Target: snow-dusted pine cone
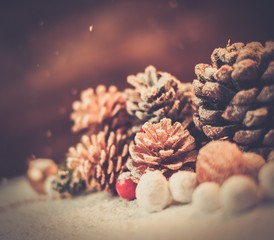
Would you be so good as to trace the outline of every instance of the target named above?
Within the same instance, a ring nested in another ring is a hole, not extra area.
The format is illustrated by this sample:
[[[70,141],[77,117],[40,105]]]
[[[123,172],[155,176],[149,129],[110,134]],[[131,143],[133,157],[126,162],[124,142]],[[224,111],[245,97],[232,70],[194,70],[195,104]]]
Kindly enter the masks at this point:
[[[154,66],[148,66],[143,73],[138,73],[135,77],[135,75],[128,76],[127,82],[132,85],[135,89],[126,89],[127,101],[127,109],[130,114],[138,118],[142,124],[147,121],[155,123],[159,122],[163,117],[171,118],[173,122],[177,121],[181,122],[186,121],[186,123],[192,121],[192,115],[194,110],[194,106],[192,100],[193,96],[191,88],[191,84],[182,83],[169,73],[157,71]]]
[[[71,115],[71,118],[74,122],[72,129],[75,132],[88,128],[92,129],[96,129],[101,126],[107,124],[113,129],[114,129],[129,122],[128,117],[129,117],[126,110],[126,101],[123,93],[119,91],[115,86],[111,86],[107,89],[104,85],[99,85],[94,92],[94,88],[89,88],[85,90],[81,93],[81,100],[73,102],[73,111]]]
[[[197,154],[195,140],[190,134],[189,131],[184,128],[183,124],[176,122],[173,125],[171,119],[164,118],[160,122],[155,124],[147,122],[142,126],[141,132],[137,133],[135,137],[135,143],[130,145],[130,153],[131,157],[128,162],[127,165],[133,176],[137,178],[137,179],[148,170],[161,170],[166,177],[170,177],[175,172],[181,170],[187,170],[194,171]]]
[[[87,185],[89,189],[105,190],[115,194],[115,184],[118,177],[126,168],[125,164],[129,156],[129,144],[132,138],[132,134],[125,129],[121,128],[114,131],[110,131],[109,127],[105,126],[104,130],[92,135],[84,135],[79,143],[74,147],[70,147],[67,158],[67,165],[69,169],[79,168],[84,177]]]
[[[257,42],[252,42],[247,44],[239,43],[229,44],[224,48],[218,48],[214,50],[211,56],[212,64],[198,64],[195,68],[197,79],[193,81],[193,87],[196,97],[195,102],[198,106],[198,110],[194,117],[195,125],[201,130],[211,139],[228,139],[236,143],[244,150],[251,151],[255,151],[266,157],[274,147],[274,117],[273,113],[274,109],[274,42],[266,42],[264,46]]]
[[[67,169],[61,169],[61,167],[58,171],[57,175],[53,181],[52,184],[52,188],[62,194],[67,193],[68,193],[73,196],[76,195],[80,194],[86,191],[86,184],[81,173],[78,168],[72,169],[71,170]]]

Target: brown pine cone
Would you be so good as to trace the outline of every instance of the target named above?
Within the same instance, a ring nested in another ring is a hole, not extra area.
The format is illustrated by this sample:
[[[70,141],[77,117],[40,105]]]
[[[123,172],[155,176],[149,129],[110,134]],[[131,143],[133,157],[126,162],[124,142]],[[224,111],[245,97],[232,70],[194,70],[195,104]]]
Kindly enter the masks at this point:
[[[130,153],[131,157],[128,162],[127,165],[133,176],[137,178],[137,179],[148,170],[161,170],[166,177],[170,177],[175,172],[181,170],[187,170],[194,171],[197,154],[195,140],[190,134],[189,131],[184,128],[183,124],[177,122],[172,125],[171,119],[164,118],[160,122],[155,124],[147,122],[142,126],[141,132],[137,133],[135,137],[135,143],[130,145]]]
[[[116,180],[121,173],[126,170],[126,161],[128,160],[129,154],[128,150],[130,142],[132,138],[132,134],[125,129],[121,128],[114,131],[110,131],[108,126],[105,126],[104,131],[100,131],[98,134],[86,135],[83,136],[80,143],[75,147],[69,149],[67,161],[67,165],[69,169],[79,168],[83,175],[86,181],[86,183],[89,189],[94,188],[100,191],[105,190],[114,194],[115,192],[115,186]]]
[[[100,126],[108,124],[112,129],[118,128],[129,122],[129,117],[126,110],[126,103],[124,95],[121,91],[120,93],[115,86],[110,86],[108,90],[104,85],[99,85],[95,91],[91,88],[84,90],[81,94],[81,100],[73,102],[73,113],[71,114],[71,118],[74,122],[72,129],[75,132],[85,129],[89,128],[93,134],[92,129],[101,130]]]
[[[227,139],[238,144],[242,150],[258,152],[266,158],[270,151],[274,149],[274,117],[273,113],[274,109],[274,42],[266,42],[264,46],[257,42],[252,42],[247,44],[239,43],[229,44],[224,48],[218,48],[214,50],[211,56],[212,64],[196,64],[195,71],[197,78],[193,82],[193,88],[196,96],[195,101],[198,107],[197,111],[194,115],[194,123],[209,139]]]
[[[135,89],[126,89],[127,101],[127,109],[130,114],[138,118],[142,124],[148,121],[155,123],[159,122],[163,117],[171,118],[173,122],[177,121],[181,122],[186,121],[185,123],[187,124],[192,121],[192,115],[194,111],[194,106],[192,100],[193,96],[191,88],[191,84],[186,84],[182,83],[169,73],[157,71],[154,66],[148,66],[143,73],[139,73],[135,76],[133,75],[129,76],[127,80]]]

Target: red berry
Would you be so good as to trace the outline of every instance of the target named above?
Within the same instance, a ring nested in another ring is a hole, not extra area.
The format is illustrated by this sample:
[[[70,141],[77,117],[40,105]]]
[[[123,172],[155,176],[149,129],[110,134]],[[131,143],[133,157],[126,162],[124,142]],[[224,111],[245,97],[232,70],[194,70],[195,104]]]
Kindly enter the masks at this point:
[[[118,178],[116,182],[116,190],[119,196],[129,201],[134,200],[136,196],[135,193],[137,184],[135,183],[130,175],[130,173],[126,172],[128,173],[122,173]]]

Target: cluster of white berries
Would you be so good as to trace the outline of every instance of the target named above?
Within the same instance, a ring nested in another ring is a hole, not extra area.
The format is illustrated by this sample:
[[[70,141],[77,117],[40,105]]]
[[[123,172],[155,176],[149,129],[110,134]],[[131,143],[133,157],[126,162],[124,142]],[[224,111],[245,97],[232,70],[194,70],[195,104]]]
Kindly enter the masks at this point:
[[[193,206],[204,211],[213,211],[221,208],[231,212],[239,212],[254,206],[264,199],[270,199],[274,200],[274,162],[269,162],[260,169],[258,176],[258,180],[246,175],[235,175],[230,177],[222,184],[214,182],[205,182],[198,185],[196,173],[184,171],[178,172],[172,175],[168,182],[160,171],[148,172],[141,177],[136,189],[136,196],[138,204],[141,208],[149,212],[153,212],[160,211],[168,206],[174,201],[186,204],[192,202]]]

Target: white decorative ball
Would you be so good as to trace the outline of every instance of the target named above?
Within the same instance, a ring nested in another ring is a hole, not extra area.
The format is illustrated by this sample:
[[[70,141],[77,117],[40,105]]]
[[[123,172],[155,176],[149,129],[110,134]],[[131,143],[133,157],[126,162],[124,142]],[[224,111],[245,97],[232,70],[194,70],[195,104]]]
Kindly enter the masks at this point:
[[[163,209],[170,203],[171,199],[168,182],[161,172],[159,171],[152,171],[146,173],[142,175],[137,186],[136,191],[136,197],[138,205],[143,209],[149,212],[155,212],[160,211]]]
[[[263,193],[266,197],[274,200],[274,162],[269,162],[262,167],[259,173],[259,183],[261,190],[262,188]]]
[[[178,202],[184,203],[188,203],[191,202],[193,192],[196,187],[198,183],[197,182],[196,173],[187,171],[179,171],[171,176],[169,180],[171,194],[174,200]]]
[[[192,197],[193,204],[198,208],[204,211],[213,211],[219,208],[220,207],[219,198],[219,190],[220,188],[218,184],[214,182],[206,182],[201,184],[195,189],[195,190]]]
[[[220,193],[220,200],[221,206],[225,208],[227,210],[233,212],[237,212],[250,208],[254,206],[259,202],[260,198],[259,188],[258,187],[254,180],[250,177],[242,175],[235,175],[225,181],[221,188]]]

